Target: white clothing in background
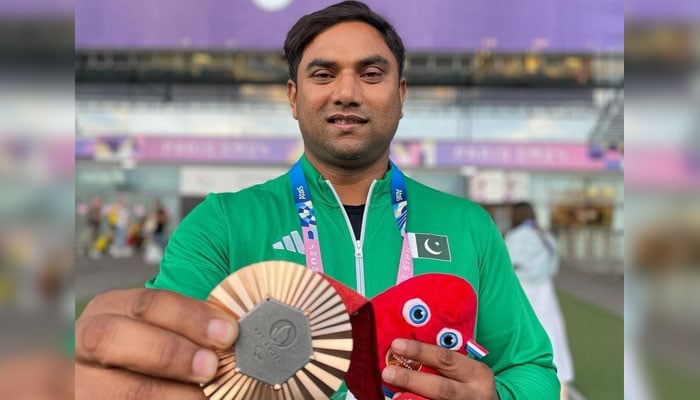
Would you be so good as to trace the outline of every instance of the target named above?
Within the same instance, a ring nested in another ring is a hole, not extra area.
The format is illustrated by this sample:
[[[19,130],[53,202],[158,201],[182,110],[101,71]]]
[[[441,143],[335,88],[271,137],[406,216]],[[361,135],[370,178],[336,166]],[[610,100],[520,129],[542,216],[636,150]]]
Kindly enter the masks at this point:
[[[558,270],[558,244],[552,235],[535,227],[530,224],[524,223],[515,228],[506,235],[505,239],[515,271],[528,298],[536,314],[552,342],[554,362],[557,367],[559,380],[565,383],[573,381],[574,375],[573,365],[567,339],[566,330],[553,283],[553,279]]]

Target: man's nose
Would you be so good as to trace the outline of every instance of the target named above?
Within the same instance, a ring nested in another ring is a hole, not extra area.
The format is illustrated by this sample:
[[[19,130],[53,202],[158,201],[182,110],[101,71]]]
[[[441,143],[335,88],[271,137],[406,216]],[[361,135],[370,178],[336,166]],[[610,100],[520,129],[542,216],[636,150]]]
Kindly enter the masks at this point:
[[[333,105],[346,107],[353,106],[359,106],[362,102],[362,91],[360,85],[360,83],[354,74],[348,74],[340,74],[337,79],[333,94]]]

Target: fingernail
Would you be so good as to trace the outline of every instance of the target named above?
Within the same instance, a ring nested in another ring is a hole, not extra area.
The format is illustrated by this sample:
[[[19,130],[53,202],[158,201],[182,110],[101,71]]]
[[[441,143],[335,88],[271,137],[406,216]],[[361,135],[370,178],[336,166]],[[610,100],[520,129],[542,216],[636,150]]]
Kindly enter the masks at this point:
[[[234,333],[234,327],[230,322],[223,320],[218,319],[214,319],[209,322],[207,334],[209,339],[219,344],[228,345],[232,344]]]
[[[392,343],[392,349],[397,350],[395,351],[401,352],[405,351],[407,346],[406,341],[402,339],[395,339]]]
[[[391,367],[386,367],[382,372],[382,379],[386,382],[391,382],[395,379],[396,373],[395,368]]]
[[[205,382],[211,379],[214,375],[218,367],[218,357],[213,352],[204,349],[200,349],[194,355],[192,363],[192,369],[194,376],[197,381]]]

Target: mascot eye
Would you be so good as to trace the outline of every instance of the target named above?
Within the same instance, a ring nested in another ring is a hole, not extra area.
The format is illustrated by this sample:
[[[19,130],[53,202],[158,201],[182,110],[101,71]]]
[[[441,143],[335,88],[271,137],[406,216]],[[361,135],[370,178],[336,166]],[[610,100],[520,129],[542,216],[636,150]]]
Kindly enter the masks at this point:
[[[425,325],[429,321],[430,317],[430,311],[427,305],[419,298],[407,300],[403,307],[403,316],[407,323],[415,327],[420,327]]]
[[[448,328],[444,328],[437,334],[437,344],[442,347],[450,350],[459,349],[462,347],[463,340],[462,336],[460,332],[456,330]]]

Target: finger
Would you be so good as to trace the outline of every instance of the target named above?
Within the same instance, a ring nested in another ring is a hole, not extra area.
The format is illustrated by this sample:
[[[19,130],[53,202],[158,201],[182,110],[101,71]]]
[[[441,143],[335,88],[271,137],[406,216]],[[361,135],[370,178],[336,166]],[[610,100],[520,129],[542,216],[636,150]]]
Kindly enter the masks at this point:
[[[180,400],[206,400],[202,390],[198,385],[185,383],[150,377],[119,369],[105,369],[86,365],[76,364],[75,373],[75,400],[111,400],[115,399],[126,400],[148,400],[157,399]]]
[[[462,385],[456,381],[442,376],[415,371],[404,368],[393,366],[388,366],[382,372],[382,379],[388,383],[401,388],[410,393],[414,393],[427,398],[435,400],[440,400],[469,399],[476,398],[477,392],[467,385]]]
[[[204,302],[169,291],[142,288],[106,292],[94,298],[90,303],[83,314],[87,316],[105,313],[118,314],[143,321],[177,333],[202,346],[221,349],[228,348],[232,346],[238,334],[238,325],[234,316]]]
[[[469,395],[461,398],[480,398],[495,395],[495,385],[493,372],[487,365],[475,360],[470,359],[466,355],[437,346],[412,340],[398,339],[392,342],[392,351],[406,358],[417,360],[426,366],[435,370],[445,378],[437,377],[441,382],[423,382],[427,374],[423,374],[416,384],[423,385],[428,385],[427,389],[417,388],[416,393],[432,398],[450,398],[453,389],[457,387],[458,393],[469,393]],[[397,375],[404,375],[404,371],[398,370]]]
[[[467,356],[451,350],[435,345],[428,344],[413,340],[399,339],[395,339],[392,343],[391,347],[393,352],[404,357],[418,361],[427,366],[437,371],[443,376],[465,382],[478,371],[481,372],[482,363],[468,358]]]
[[[199,346],[185,338],[174,333],[124,316],[108,314],[101,314],[91,317],[81,318],[76,324],[76,360],[88,363],[94,363],[104,366],[115,366],[149,375],[189,382],[206,382],[214,376],[218,363],[218,358],[213,351]]]

